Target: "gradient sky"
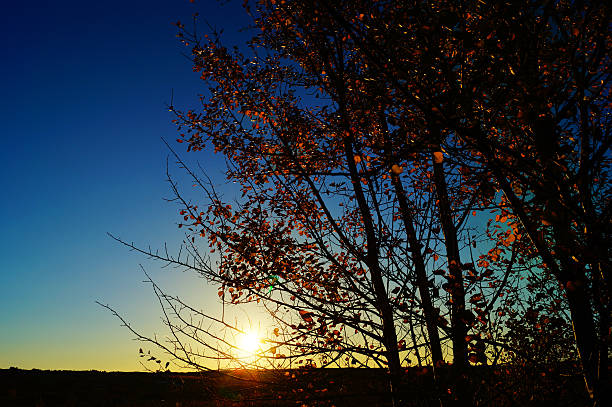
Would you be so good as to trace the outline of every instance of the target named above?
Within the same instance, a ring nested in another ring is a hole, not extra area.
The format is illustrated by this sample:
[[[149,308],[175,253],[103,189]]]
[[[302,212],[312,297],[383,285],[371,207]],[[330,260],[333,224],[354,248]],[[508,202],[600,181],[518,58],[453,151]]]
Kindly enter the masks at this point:
[[[0,12],[0,48],[2,52],[0,114],[0,215],[0,368],[10,367],[52,369],[142,370],[137,355],[139,345],[110,313],[94,303],[98,300],[113,306],[145,333],[163,332],[153,292],[142,281],[141,263],[170,292],[179,293],[213,311],[219,307],[215,288],[186,273],[165,269],[109,239],[107,231],[142,245],[176,247],[182,236],[177,226],[177,207],[163,200],[171,194],[164,177],[167,151],[160,138],[175,141],[177,133],[166,106],[174,88],[174,106],[186,108],[196,106],[197,94],[205,91],[187,59],[180,54],[186,50],[175,37],[177,20],[189,22],[193,11],[215,26],[225,28],[224,40],[230,44],[243,43],[246,35],[237,31],[250,22],[237,1],[221,6],[214,0],[164,0],[48,1],[4,2]],[[218,157],[199,156],[209,172],[221,182],[222,163]]]

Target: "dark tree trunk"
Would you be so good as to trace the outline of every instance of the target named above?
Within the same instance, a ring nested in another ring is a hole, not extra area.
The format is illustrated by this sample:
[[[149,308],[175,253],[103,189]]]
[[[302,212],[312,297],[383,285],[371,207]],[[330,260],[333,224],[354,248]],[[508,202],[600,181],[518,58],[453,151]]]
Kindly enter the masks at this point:
[[[453,351],[453,364],[458,372],[462,372],[467,365],[467,344],[465,339],[468,329],[465,319],[465,291],[462,272],[457,234],[453,218],[444,171],[443,162],[435,157],[434,153],[440,151],[439,141],[440,137],[439,129],[432,128],[432,138],[436,145],[431,152],[433,161],[433,175],[436,192],[439,201],[438,205],[440,221],[444,235],[444,240],[449,268],[448,282],[450,287],[451,299],[451,335]]]
[[[397,335],[395,327],[393,312],[384,283],[379,263],[378,244],[373,219],[361,184],[361,180],[354,161],[354,153],[351,139],[347,137],[344,141],[345,153],[354,190],[356,199],[363,221],[367,244],[366,255],[366,263],[369,269],[377,308],[379,312],[383,327],[383,338],[390,376],[391,395],[394,407],[402,404],[399,396],[402,372],[399,354]]]
[[[598,285],[606,280],[594,270],[601,261],[602,254],[607,252],[592,248],[596,252],[592,255],[595,259],[589,262],[593,269],[590,278],[584,268],[577,269],[574,260],[568,259],[572,255],[566,250],[580,245],[568,237],[563,229],[566,225],[554,224],[556,255],[552,253],[548,243],[541,236],[535,219],[531,218],[521,200],[515,195],[509,182],[505,176],[503,166],[496,162],[493,150],[486,142],[481,134],[477,131],[466,133],[482,153],[513,210],[523,225],[529,237],[546,266],[560,283],[564,285],[570,311],[574,337],[581,363],[587,391],[595,406],[602,406],[608,393],[607,373],[609,324],[608,303],[607,295],[598,290]],[[598,332],[594,316],[594,307],[600,312]],[[534,189],[541,188],[537,184]],[[588,287],[591,282],[594,287]],[[606,371],[602,372],[604,365]]]
[[[415,270],[416,278],[425,319],[432,358],[433,368],[435,377],[436,367],[440,362],[443,362],[443,358],[438,328],[438,314],[433,307],[424,260],[421,251],[420,246],[414,226],[414,221],[399,177],[395,175],[392,179],[399,202],[400,210],[412,256],[412,260]]]
[[[432,366],[434,374],[434,380],[437,376],[436,367],[444,361],[441,347],[441,343],[438,328],[438,322],[439,312],[434,308],[430,292],[424,257],[421,251],[421,244],[417,236],[415,225],[415,220],[399,175],[392,173],[392,182],[399,205],[400,209],[400,213],[404,227],[416,275],[416,281],[420,296],[427,330],[430,350],[432,359]],[[386,119],[382,111],[379,116],[379,123],[384,130],[387,137],[389,133]],[[385,145],[385,153],[388,158],[393,156],[391,141],[387,139]],[[395,163],[392,157],[390,165]]]
[[[598,366],[600,357],[599,350],[599,343],[594,322],[592,308],[587,297],[584,283],[575,284],[575,280],[566,290],[567,297],[570,310],[574,335],[581,362],[587,390],[594,403],[599,406],[601,401],[601,390],[604,383],[600,383]]]

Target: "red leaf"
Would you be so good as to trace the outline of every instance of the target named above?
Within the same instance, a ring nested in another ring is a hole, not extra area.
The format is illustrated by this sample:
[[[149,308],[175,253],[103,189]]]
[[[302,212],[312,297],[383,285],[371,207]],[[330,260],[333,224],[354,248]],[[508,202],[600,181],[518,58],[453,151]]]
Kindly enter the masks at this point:
[[[483,298],[482,294],[476,294],[471,297],[470,302],[473,303],[479,302]]]
[[[313,315],[311,312],[305,311],[299,311],[300,315],[304,321],[308,323],[312,323],[313,321]]]

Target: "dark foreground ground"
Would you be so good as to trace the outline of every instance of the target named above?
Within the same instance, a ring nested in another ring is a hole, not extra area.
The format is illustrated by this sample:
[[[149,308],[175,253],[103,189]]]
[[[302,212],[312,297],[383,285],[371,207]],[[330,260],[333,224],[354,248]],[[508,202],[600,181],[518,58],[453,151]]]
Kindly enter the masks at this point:
[[[23,370],[13,368],[0,370],[0,406],[170,406],[174,407],[209,406],[389,406],[389,400],[385,372],[374,369],[323,369],[280,371],[235,371],[225,374],[217,372],[195,373],[128,373],[124,372]],[[470,404],[484,406],[588,406],[580,377],[559,371],[528,372],[505,368],[495,370],[485,367],[470,372],[469,384],[447,388],[433,388],[429,370],[416,368],[410,370],[403,385],[405,406],[440,406],[440,398],[453,398],[453,392],[470,387],[472,393],[476,395]]]

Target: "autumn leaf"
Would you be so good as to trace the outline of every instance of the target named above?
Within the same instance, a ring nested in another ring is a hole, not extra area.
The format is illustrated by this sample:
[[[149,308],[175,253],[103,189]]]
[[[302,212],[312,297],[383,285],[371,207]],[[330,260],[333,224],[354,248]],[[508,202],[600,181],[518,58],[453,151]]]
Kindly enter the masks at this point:
[[[312,323],[313,321],[313,314],[310,312],[301,310],[300,312],[299,310],[300,315],[304,321],[308,323]]]
[[[397,175],[401,174],[403,171],[403,167],[400,166],[396,164],[395,164],[391,167],[391,171],[396,175]]]
[[[439,164],[443,162],[444,158],[443,154],[441,151],[437,151],[433,153],[434,158],[434,162],[437,164]]]
[[[471,303],[476,303],[482,300],[483,298],[482,294],[476,294],[472,296],[470,300]]]

